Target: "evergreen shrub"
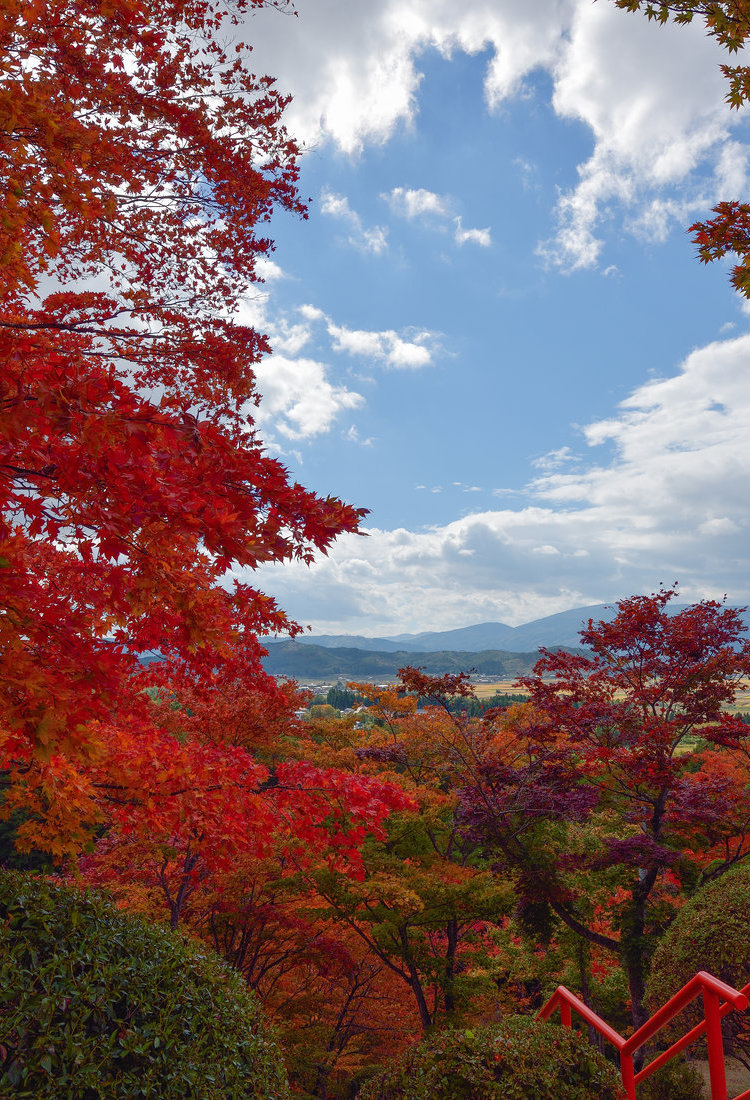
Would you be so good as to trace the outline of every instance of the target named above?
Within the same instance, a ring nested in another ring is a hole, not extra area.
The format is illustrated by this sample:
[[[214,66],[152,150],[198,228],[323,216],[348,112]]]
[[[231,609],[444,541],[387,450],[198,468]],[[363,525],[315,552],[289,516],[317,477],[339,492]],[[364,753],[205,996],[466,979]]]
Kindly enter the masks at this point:
[[[164,927],[152,926],[119,910],[103,898],[16,872],[0,871],[0,1096],[38,1100],[122,1100],[133,1097],[163,1100],[250,1098],[276,1100],[288,1097],[286,1077],[279,1051],[264,1029],[258,1004],[241,979],[222,964],[216,955]]]
[[[684,1057],[678,1056],[637,1086],[638,1100],[699,1100],[704,1094],[704,1084],[703,1079],[696,1069],[687,1062]]]
[[[619,1100],[624,1096],[618,1071],[590,1043],[586,1035],[550,1022],[539,1022],[530,1017],[510,1017],[500,1024],[467,1030],[451,1029],[438,1033],[414,1047],[360,1090],[357,1100],[531,1100]]]
[[[748,915],[750,911],[750,864],[741,864],[699,890],[679,912],[655,950],[647,983],[646,1003],[651,1014],[678,992],[700,970],[706,971],[739,990],[750,980],[750,937],[748,933]],[[747,1013],[730,1012],[721,1023],[727,1050],[750,1067],[750,1031]],[[662,1034],[668,1042],[683,1034],[704,1017],[701,997],[677,1017],[669,1030]],[[706,1057],[705,1041],[691,1045],[688,1054]]]

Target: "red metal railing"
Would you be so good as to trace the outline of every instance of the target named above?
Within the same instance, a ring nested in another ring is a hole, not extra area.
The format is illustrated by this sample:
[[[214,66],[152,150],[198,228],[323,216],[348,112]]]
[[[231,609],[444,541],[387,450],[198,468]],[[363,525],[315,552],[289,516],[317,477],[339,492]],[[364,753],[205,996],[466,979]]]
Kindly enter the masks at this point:
[[[707,1040],[711,1096],[712,1100],[727,1100],[725,1065],[721,1029],[721,1019],[732,1010],[744,1011],[748,1006],[750,982],[739,991],[702,970],[630,1037],[626,1040],[564,986],[560,986],[540,1011],[537,1018],[548,1019],[558,1006],[563,1026],[572,1026],[572,1010],[592,1026],[619,1051],[622,1080],[628,1100],[636,1100],[636,1086],[705,1033]],[[703,998],[704,1019],[670,1047],[637,1073],[634,1072],[633,1058],[635,1053],[692,1001],[701,994]],[[737,1096],[733,1100],[750,1100],[750,1088]]]

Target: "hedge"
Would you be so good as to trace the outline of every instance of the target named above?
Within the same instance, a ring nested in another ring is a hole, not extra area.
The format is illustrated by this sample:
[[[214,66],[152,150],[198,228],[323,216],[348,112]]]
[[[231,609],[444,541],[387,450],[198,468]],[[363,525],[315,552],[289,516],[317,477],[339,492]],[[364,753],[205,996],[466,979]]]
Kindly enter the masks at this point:
[[[239,976],[228,970],[214,954],[170,931],[125,914],[103,898],[12,871],[0,871],[0,1096],[43,1100],[88,1100],[137,1097],[224,1100],[230,1097],[283,1100],[289,1096],[284,1068],[278,1049],[264,1029],[258,1004]]]
[[[750,941],[748,919],[750,912],[750,864],[740,864],[698,891],[679,912],[655,951],[647,983],[646,1002],[651,1013],[675,994],[700,970],[706,970],[733,987],[740,988],[750,981]],[[729,1012],[722,1024],[726,1049],[750,1064],[750,1037],[748,1013]],[[703,1018],[702,999],[696,1001],[677,1018],[668,1035],[674,1037],[683,1033]],[[690,1052],[700,1053],[694,1044]]]
[[[358,1094],[358,1100],[531,1100],[619,1100],[623,1095],[619,1073],[590,1043],[586,1035],[556,1024],[519,1016],[510,1018],[497,1025],[466,1030],[452,1029],[437,1034],[411,1049],[389,1068],[366,1084]]]

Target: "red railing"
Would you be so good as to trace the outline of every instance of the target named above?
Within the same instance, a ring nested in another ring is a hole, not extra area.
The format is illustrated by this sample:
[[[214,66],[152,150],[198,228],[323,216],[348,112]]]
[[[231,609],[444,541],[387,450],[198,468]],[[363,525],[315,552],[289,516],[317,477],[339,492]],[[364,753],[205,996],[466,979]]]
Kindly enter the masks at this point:
[[[592,1026],[619,1051],[622,1080],[628,1100],[636,1100],[635,1085],[644,1080],[705,1033],[707,1040],[711,1096],[712,1100],[727,1100],[725,1064],[721,1031],[721,1019],[732,1010],[744,1011],[748,1006],[749,983],[739,991],[702,970],[630,1037],[626,1040],[564,986],[560,986],[540,1011],[537,1018],[548,1019],[558,1006],[563,1026],[572,1026],[572,1010]],[[637,1073],[634,1072],[633,1058],[635,1053],[692,1001],[701,994],[703,998],[704,1019],[670,1047]],[[737,1096],[733,1100],[750,1100],[750,1088]]]

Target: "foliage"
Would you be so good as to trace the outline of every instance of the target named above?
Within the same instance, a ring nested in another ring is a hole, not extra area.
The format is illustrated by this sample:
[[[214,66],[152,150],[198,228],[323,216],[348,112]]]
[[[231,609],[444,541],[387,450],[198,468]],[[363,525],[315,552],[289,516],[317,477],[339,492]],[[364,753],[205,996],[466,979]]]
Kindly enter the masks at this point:
[[[399,669],[415,659],[415,653],[407,651],[373,651],[354,648],[340,648],[302,644],[295,641],[268,641],[268,654],[263,663],[267,671],[273,675],[286,676],[302,680],[345,678],[360,680],[371,679],[376,682],[396,679]],[[510,679],[526,672],[533,666],[537,654],[495,650],[486,650],[469,654],[470,664],[477,673],[492,676],[500,680]],[[459,651],[419,652],[419,661],[431,674],[460,673],[467,666],[467,652]]]
[[[638,1100],[695,1100],[704,1094],[704,1082],[697,1069],[679,1055],[661,1069],[638,1085]]]
[[[676,591],[664,588],[657,593],[620,601],[613,621],[590,623],[580,637],[589,654],[543,652],[533,675],[522,680],[530,702],[499,719],[463,792],[462,828],[496,854],[496,867],[514,871],[527,931],[541,940],[550,936],[556,919],[593,945],[618,957],[628,976],[634,1025],[644,1023],[643,984],[651,951],[674,911],[702,876],[716,875],[746,854],[750,808],[747,765],[727,766],[727,758],[746,742],[748,727],[725,711],[750,667],[750,649],[739,612],[708,600],[671,615],[666,608]]]
[[[581,1034],[555,1024],[539,1022],[527,1017],[513,1017],[498,1025],[465,1030],[449,1030],[441,1032],[413,1048],[393,1066],[364,1086],[358,1094],[360,1100],[527,1100],[589,1100],[593,1095],[602,1100],[618,1100],[623,1095],[616,1070]]]
[[[369,952],[409,988],[416,1003],[423,1028],[431,1027],[438,1018],[461,1018],[482,1000],[482,987],[493,983],[487,953],[490,948],[489,925],[501,919],[513,901],[506,883],[492,873],[472,842],[462,841],[457,830],[456,758],[468,733],[463,717],[457,720],[442,707],[417,708],[418,699],[432,683],[427,677],[399,686],[348,685],[366,702],[371,723],[363,723],[361,711],[344,722],[310,724],[310,752],[335,761],[338,768],[398,783],[411,799],[411,806],[389,816],[382,836],[369,839],[362,848],[363,877],[344,876],[337,868],[321,868],[314,876],[315,887],[327,904],[327,917],[350,928],[369,948]],[[438,678],[439,687],[456,687],[456,696],[472,697],[464,676]]]
[[[266,337],[237,321],[242,300],[272,245],[258,230],[277,208],[305,215],[296,190],[298,150],[280,124],[286,100],[270,78],[253,75],[245,47],[224,46],[240,18],[264,0],[170,0],[10,0],[0,10],[0,286],[0,608],[0,765],[33,801],[38,820],[68,801],[70,821],[96,821],[99,798],[78,768],[101,753],[103,722],[117,721],[146,738],[155,718],[137,683],[140,652],[161,654],[147,674],[167,683],[164,664],[198,682],[221,668],[268,691],[257,634],[297,628],[241,575],[265,562],[310,558],[343,531],[354,531],[363,512],[303,489],[265,451],[253,428],[256,362],[269,350]]]
[[[361,696],[357,693],[347,688],[336,685],[328,690],[325,700],[328,704],[340,711],[354,708],[363,701]]]
[[[279,1100],[289,1095],[279,1051],[264,1029],[257,1002],[239,977],[222,965],[215,955],[162,928],[152,927],[115,909],[111,903],[57,884],[6,871],[0,875],[0,1092],[4,1096],[86,1100],[98,1097],[203,1097],[224,1100],[227,1096]]]
[[[668,1000],[699,970],[705,970],[736,988],[741,988],[750,981],[750,943],[747,933],[747,915],[750,910],[750,864],[743,863],[703,887],[682,908],[656,950],[647,984],[647,1002],[652,1011]],[[745,1015],[732,1011],[721,1021],[727,1047],[750,1068],[750,1033]],[[700,999],[676,1019],[671,1032],[683,1032],[703,1018]]]
[[[382,821],[392,809],[409,805],[399,788],[368,777],[358,777],[296,761],[283,761],[267,768],[247,748],[191,738],[182,743],[167,734],[152,734],[147,743],[133,742],[113,728],[107,733],[113,756],[101,766],[101,782],[115,787],[106,833],[89,856],[81,858],[81,869],[91,883],[101,886],[139,882],[161,891],[172,927],[177,926],[193,893],[232,875],[239,860],[273,856],[295,869],[317,860],[348,875],[362,876],[360,848],[369,832],[382,832]],[[116,784],[110,777],[117,766]]]

